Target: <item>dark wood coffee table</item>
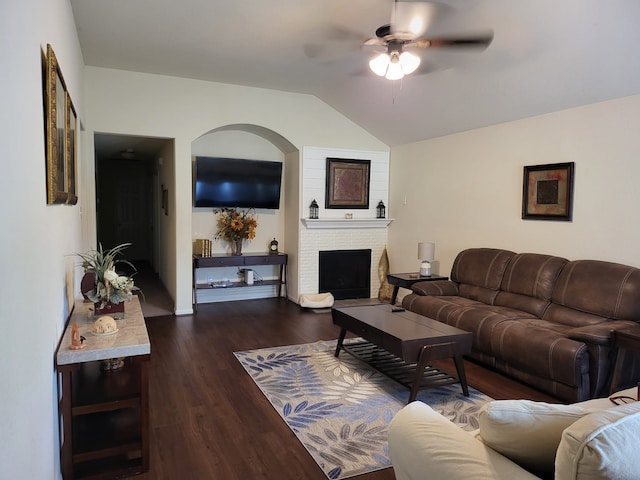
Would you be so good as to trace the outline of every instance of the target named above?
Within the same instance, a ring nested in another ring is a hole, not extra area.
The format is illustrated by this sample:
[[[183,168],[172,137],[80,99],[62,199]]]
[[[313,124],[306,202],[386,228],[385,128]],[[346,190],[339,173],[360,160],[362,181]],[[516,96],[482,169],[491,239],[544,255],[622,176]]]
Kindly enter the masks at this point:
[[[469,395],[462,356],[470,352],[472,334],[463,330],[388,304],[366,306],[336,307],[332,308],[333,323],[342,327],[335,352],[336,358],[342,350],[362,360],[384,374],[410,389],[409,403],[415,399],[418,391],[424,388],[444,386],[460,382],[464,396]],[[453,358],[457,372],[457,377],[429,365],[429,360]],[[348,331],[362,337],[366,341],[344,344],[344,339]]]

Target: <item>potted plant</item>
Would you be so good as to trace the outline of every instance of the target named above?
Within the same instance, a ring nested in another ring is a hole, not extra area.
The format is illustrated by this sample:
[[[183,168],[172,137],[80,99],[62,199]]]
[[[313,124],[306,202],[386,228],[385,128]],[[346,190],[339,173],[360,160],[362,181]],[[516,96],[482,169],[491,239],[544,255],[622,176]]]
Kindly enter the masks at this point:
[[[122,318],[124,310],[124,301],[130,301],[134,291],[142,293],[140,289],[135,285],[132,276],[122,275],[116,272],[116,265],[125,264],[132,268],[135,274],[136,269],[130,262],[124,259],[116,258],[126,248],[132,243],[125,243],[106,250],[105,251],[100,243],[97,250],[92,250],[86,253],[76,254],[81,258],[85,274],[81,284],[81,289],[84,296],[95,304],[94,315],[110,315]]]

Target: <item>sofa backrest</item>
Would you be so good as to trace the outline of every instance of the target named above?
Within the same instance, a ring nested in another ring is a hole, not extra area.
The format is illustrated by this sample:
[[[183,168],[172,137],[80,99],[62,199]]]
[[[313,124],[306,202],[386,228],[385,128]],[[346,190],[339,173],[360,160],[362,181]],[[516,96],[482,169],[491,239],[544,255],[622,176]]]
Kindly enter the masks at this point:
[[[480,301],[487,304],[492,304],[499,290],[505,270],[515,253],[507,250],[487,248],[471,248],[459,253],[453,263],[451,274],[451,281],[458,283],[459,292],[460,296]]]
[[[631,266],[596,260],[576,260],[568,263],[563,269],[554,288],[552,296],[552,304],[545,314],[545,318],[556,322],[578,326],[590,323],[596,319],[600,318],[630,320],[640,321],[640,269]]]
[[[550,303],[553,290],[561,271],[568,261],[567,259],[550,255],[530,253],[515,254],[507,266],[503,276],[500,291],[495,299],[494,304],[525,311],[541,318]]]

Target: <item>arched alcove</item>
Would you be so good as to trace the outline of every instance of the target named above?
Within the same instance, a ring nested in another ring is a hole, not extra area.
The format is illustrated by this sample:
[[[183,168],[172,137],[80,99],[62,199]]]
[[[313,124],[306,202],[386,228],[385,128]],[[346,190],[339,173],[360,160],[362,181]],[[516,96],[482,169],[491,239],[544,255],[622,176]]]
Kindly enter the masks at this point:
[[[258,125],[248,124],[232,124],[216,128],[204,134],[202,136],[217,132],[230,131],[246,132],[263,138],[268,141],[280,150],[285,155],[299,151],[290,141],[288,141],[285,137],[270,129]]]
[[[255,239],[245,244],[244,252],[266,252],[270,241],[275,237],[279,242],[281,251],[291,254],[297,250],[297,224],[300,215],[299,198],[300,151],[290,141],[275,131],[258,125],[248,124],[231,124],[211,129],[192,141],[191,146],[192,161],[197,156],[231,157],[258,160],[279,161],[283,163],[283,175],[280,208],[276,210],[256,210],[258,225]],[[215,239],[217,217],[210,208],[194,208],[192,210],[192,239],[205,238],[213,240],[213,254],[225,254],[230,246],[224,241]],[[266,286],[263,292],[261,288],[241,289],[230,289],[224,292],[212,292],[211,298],[202,301],[214,301],[271,296]],[[223,278],[214,280],[235,279],[234,272],[220,269],[214,272],[197,272],[205,279],[197,278],[201,282],[211,280],[210,275],[221,275]]]

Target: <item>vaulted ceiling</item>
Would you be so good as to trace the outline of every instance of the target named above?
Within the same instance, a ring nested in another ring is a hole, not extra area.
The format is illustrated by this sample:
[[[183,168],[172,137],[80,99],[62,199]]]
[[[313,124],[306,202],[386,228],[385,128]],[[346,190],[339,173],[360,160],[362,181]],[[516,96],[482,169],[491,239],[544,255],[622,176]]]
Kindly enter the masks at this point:
[[[624,96],[640,93],[640,56],[636,50],[640,42],[640,0],[440,0],[450,8],[440,10],[426,33],[433,36],[493,31],[494,40],[485,51],[440,49],[421,50],[422,70],[395,82],[374,75],[367,66],[373,52],[360,46],[365,39],[375,36],[375,30],[390,20],[393,0],[70,0],[86,65],[161,74],[315,95],[390,146],[398,145]]]

